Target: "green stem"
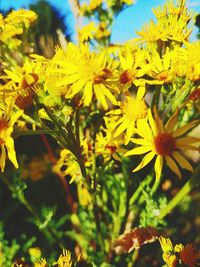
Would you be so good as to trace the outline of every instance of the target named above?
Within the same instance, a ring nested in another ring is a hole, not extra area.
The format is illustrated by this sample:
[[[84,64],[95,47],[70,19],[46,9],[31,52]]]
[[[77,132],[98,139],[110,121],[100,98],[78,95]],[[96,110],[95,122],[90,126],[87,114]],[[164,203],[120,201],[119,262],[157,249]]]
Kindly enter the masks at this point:
[[[157,190],[160,184],[161,180],[162,179],[156,179],[151,190],[151,193],[150,193],[152,197],[154,194]]]
[[[181,189],[175,196],[168,204],[160,213],[159,217],[157,218],[162,219],[172,211],[179,203],[194,187],[199,184],[200,170],[200,164],[199,164],[196,169],[192,177]]]
[[[17,138],[19,136],[25,136],[36,135],[47,134],[51,135],[57,133],[59,133],[59,131],[53,130],[34,130],[36,131],[30,130],[27,130],[23,131],[17,131],[16,134]]]
[[[129,201],[129,207],[133,205],[138,198],[139,198],[144,187],[145,187],[150,184],[152,180],[152,176],[148,175],[143,182],[139,185],[137,189],[132,196]]]

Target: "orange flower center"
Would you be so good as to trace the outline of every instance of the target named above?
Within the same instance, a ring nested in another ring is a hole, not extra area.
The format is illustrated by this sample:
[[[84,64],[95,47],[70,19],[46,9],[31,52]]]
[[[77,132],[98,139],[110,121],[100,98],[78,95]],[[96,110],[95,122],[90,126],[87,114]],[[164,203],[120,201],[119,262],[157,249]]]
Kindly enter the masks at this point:
[[[171,81],[171,78],[169,74],[169,71],[165,70],[162,71],[156,75],[156,77],[158,80],[166,82],[166,83]]]
[[[0,121],[0,132],[8,128],[9,127],[8,123],[5,119],[1,118]]]
[[[122,72],[120,76],[120,83],[123,84],[123,85],[133,81],[135,79],[135,75],[133,74],[134,73],[128,70],[126,70]]]
[[[165,133],[161,134],[160,134],[154,138],[155,149],[156,149],[157,154],[162,155],[171,155],[172,153],[175,149],[175,141],[173,137],[169,134]]]
[[[200,88],[199,88],[195,90],[190,94],[189,99],[189,100],[196,101],[200,99]]]
[[[0,146],[5,143],[5,142],[1,137],[0,140]]]
[[[108,78],[112,76],[112,71],[107,68],[104,68],[102,71],[102,73],[98,75],[94,78],[94,83],[96,84],[100,84],[105,82]]]
[[[115,153],[117,149],[117,147],[113,145],[108,145],[108,144],[104,147],[109,150],[111,154]]]

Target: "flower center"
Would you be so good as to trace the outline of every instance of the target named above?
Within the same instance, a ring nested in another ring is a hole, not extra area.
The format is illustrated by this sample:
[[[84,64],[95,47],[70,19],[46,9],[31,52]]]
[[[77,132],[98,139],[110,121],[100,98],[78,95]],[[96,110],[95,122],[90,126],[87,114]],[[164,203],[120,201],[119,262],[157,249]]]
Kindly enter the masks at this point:
[[[200,88],[199,88],[195,90],[190,94],[189,99],[190,100],[194,101],[194,102],[200,99]]]
[[[104,147],[109,150],[111,154],[114,154],[116,152],[117,148],[117,147],[113,145],[108,145],[108,144]]]
[[[112,74],[111,70],[107,69],[109,68],[104,68],[102,71],[102,73],[98,75],[94,78],[94,83],[96,84],[100,84],[105,82],[108,78],[112,76]]]
[[[174,151],[176,147],[175,145],[175,141],[173,137],[169,134],[165,133],[161,134],[160,134],[154,138],[155,149],[156,149],[157,154],[162,155],[171,155],[173,151]]]
[[[123,109],[123,114],[124,112],[125,117],[131,121],[135,121],[139,119],[142,119],[146,118],[147,114],[147,107],[144,100],[134,99],[130,99],[126,105],[125,105]]]
[[[133,72],[129,70],[126,70],[122,72],[120,76],[120,83],[123,84],[123,85],[133,81],[135,78],[135,76]]]
[[[0,140],[0,146],[5,143],[5,142],[1,137]]]
[[[5,119],[1,118],[0,121],[0,132],[8,128],[9,127],[8,123]]]
[[[169,71],[168,70],[164,70],[162,71],[156,75],[156,77],[158,80],[166,82],[166,83],[171,81],[171,76],[170,78]]]

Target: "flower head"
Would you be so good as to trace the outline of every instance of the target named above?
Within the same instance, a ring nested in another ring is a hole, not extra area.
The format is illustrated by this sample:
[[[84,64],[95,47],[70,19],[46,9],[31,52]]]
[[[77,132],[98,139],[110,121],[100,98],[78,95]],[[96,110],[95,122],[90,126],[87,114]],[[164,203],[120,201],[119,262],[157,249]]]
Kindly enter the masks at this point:
[[[42,258],[42,259],[36,261],[34,265],[34,267],[47,267],[48,265],[46,259]]]
[[[132,171],[134,172],[139,170],[145,167],[156,155],[156,159],[154,167],[156,174],[156,179],[160,179],[161,174],[163,166],[163,161],[166,160],[167,164],[172,171],[180,178],[182,177],[181,173],[177,165],[177,163],[183,168],[189,171],[193,172],[193,168],[189,162],[185,158],[181,152],[189,149],[196,150],[197,148],[193,144],[197,143],[200,139],[188,136],[182,138],[182,136],[200,122],[197,120],[191,122],[179,128],[175,129],[179,113],[178,110],[174,113],[165,125],[163,123],[158,114],[156,109],[154,107],[155,121],[150,110],[148,114],[148,119],[142,121],[138,120],[137,123],[137,128],[136,133],[142,138],[132,138],[131,141],[136,144],[141,145],[140,147],[134,148],[126,153],[125,156],[135,155],[139,155],[147,153],[140,164]]]
[[[63,250],[63,252],[60,256],[58,260],[55,264],[57,264],[58,267],[70,267],[72,266],[71,255],[70,251],[66,250]]]
[[[118,92],[117,83],[116,84],[117,76],[117,72],[116,70],[118,63],[113,60],[106,55],[106,53],[102,52],[99,55],[95,52],[90,52],[88,45],[81,45],[80,48],[70,44],[67,49],[67,51],[62,53],[59,49],[55,56],[52,60],[51,65],[48,71],[47,80],[48,85],[56,90],[59,90],[66,98],[70,99],[79,94],[81,97],[85,106],[89,106],[93,99],[98,102],[102,105],[104,109],[108,109],[108,102],[109,100],[112,104],[116,104],[114,93]]]
[[[144,99],[143,99],[145,92],[145,87],[141,86],[138,90],[136,97],[131,96],[127,96],[123,102],[121,104],[120,108],[110,112],[109,114],[113,115],[114,116],[119,115],[118,119],[114,125],[115,129],[114,137],[117,137],[123,133],[125,133],[125,144],[127,144],[132,136],[135,130],[135,125],[136,121],[145,119],[146,118],[148,113],[148,109]]]
[[[182,244],[176,245],[174,248],[172,243],[170,239],[171,238],[165,238],[161,236],[160,235],[159,240],[160,244],[163,251],[163,259],[166,263],[168,267],[176,267],[179,261],[179,259],[177,253],[184,248]]]
[[[17,66],[12,70],[5,69],[4,71],[6,75],[2,77],[6,83],[3,87],[1,91],[4,92],[5,96],[12,94],[15,99],[15,103],[19,108],[24,109],[25,109],[33,105],[33,98],[34,94],[38,91],[41,74],[42,67],[42,63],[41,62],[37,62],[30,60],[25,60],[24,65],[21,67]]]

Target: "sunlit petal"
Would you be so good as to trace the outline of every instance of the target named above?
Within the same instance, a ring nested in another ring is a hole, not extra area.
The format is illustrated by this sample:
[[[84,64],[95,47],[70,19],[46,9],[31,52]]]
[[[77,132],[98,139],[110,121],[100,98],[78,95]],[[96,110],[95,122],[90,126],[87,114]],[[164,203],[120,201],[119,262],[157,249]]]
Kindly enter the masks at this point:
[[[171,133],[173,130],[177,122],[178,117],[179,113],[179,112],[178,108],[173,114],[168,121],[165,126],[167,133]]]
[[[167,164],[172,171],[180,178],[182,178],[182,176],[177,165],[173,159],[169,156],[165,156],[165,157]]]
[[[149,146],[142,146],[135,148],[131,150],[126,153],[125,154],[124,156],[138,155],[146,153],[150,151],[151,149],[151,147]]]
[[[192,129],[193,127],[199,123],[199,120],[195,120],[191,122],[186,125],[182,126],[184,127],[179,128],[175,131],[172,133],[173,138],[174,137],[178,137],[184,134],[188,131]]]
[[[194,172],[194,170],[190,163],[178,152],[176,150],[172,155],[173,157],[183,169],[186,169],[192,172]]]
[[[149,152],[142,160],[140,164],[132,171],[135,172],[143,168],[144,167],[154,158],[155,154],[154,152]]]
[[[160,178],[163,166],[163,156],[159,155],[156,157],[156,159],[155,163],[154,168],[156,175],[156,180],[159,180]]]

